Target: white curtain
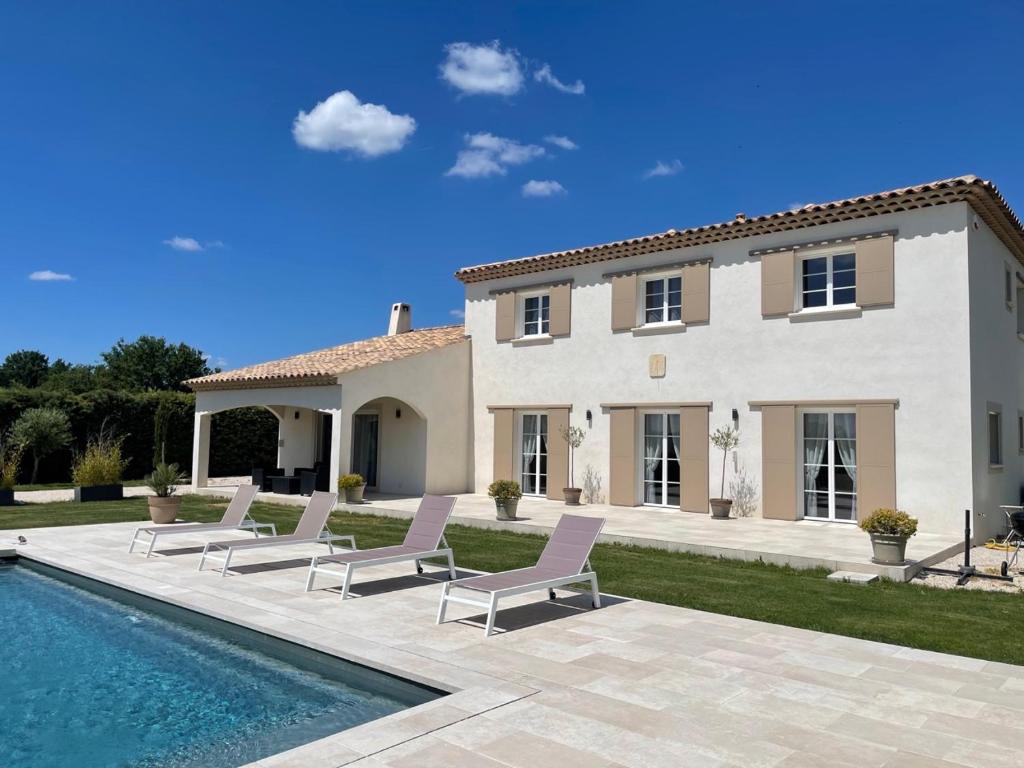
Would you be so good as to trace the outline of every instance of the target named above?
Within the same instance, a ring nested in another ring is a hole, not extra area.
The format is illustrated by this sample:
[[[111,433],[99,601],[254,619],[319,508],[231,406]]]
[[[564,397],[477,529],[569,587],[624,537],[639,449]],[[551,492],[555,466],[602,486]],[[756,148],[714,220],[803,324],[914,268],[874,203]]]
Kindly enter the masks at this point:
[[[827,444],[828,428],[828,414],[806,414],[804,418],[804,455],[805,491],[810,490],[814,488],[821,466]],[[812,509],[817,509],[817,493],[808,494],[805,492],[805,501],[809,498]]]
[[[536,475],[537,447],[538,436],[534,434],[523,433],[523,448],[522,465],[524,477],[523,490],[528,493],[537,493],[537,488],[535,487]],[[531,469],[531,462],[535,465]]]
[[[854,484],[853,492],[856,492],[856,451],[855,432],[849,426],[856,417],[852,414],[837,415],[835,422],[836,430],[836,448],[839,454],[841,463],[846,466],[848,472]]]

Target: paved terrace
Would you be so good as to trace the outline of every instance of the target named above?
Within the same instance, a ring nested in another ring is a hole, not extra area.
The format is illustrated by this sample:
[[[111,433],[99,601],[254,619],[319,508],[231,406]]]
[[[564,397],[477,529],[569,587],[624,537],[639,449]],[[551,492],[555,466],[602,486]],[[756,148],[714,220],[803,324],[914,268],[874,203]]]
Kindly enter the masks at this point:
[[[417,578],[408,564],[360,572],[352,591],[359,596],[343,604],[333,590],[303,593],[306,563],[316,544],[241,556],[230,577],[196,570],[200,540],[177,544],[171,555],[149,558],[125,553],[133,523],[10,531],[0,534],[0,546],[23,532],[30,541],[16,550],[22,555],[454,692],[449,696],[258,762],[259,768],[322,768],[351,765],[361,768],[542,768],[640,766],[646,768],[717,767],[942,768],[1019,768],[1024,734],[1024,668],[928,652],[609,596],[601,610],[585,610],[579,597],[524,605],[525,598],[514,599],[498,615],[499,634],[486,640],[471,609],[452,605],[449,624],[433,625],[441,584],[431,573]]]
[[[607,521],[600,540],[742,560],[757,560],[800,568],[824,567],[829,569],[873,573],[898,581],[908,581],[922,567],[940,562],[962,550],[963,540],[960,535],[920,532],[909,541],[906,566],[880,566],[871,562],[871,546],[867,535],[854,525],[806,520],[794,522],[748,518],[714,520],[710,516],[644,507],[630,508],[593,504],[572,508],[563,503],[539,498],[524,497],[519,504],[517,522],[496,521],[493,500],[485,495],[460,494],[451,520],[460,524],[495,529],[549,534],[561,515],[566,512],[605,517]],[[364,505],[340,505],[351,512],[407,518],[413,517],[420,498],[375,495]],[[259,500],[305,505],[307,497],[265,493],[259,495]],[[223,486],[200,489],[204,494],[231,495],[235,488]]]

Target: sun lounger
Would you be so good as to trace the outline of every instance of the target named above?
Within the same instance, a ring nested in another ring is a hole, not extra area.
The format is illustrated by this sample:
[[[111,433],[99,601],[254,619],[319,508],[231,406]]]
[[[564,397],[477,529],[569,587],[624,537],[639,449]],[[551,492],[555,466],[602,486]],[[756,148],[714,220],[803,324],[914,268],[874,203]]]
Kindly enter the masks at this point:
[[[193,534],[235,530],[251,530],[257,538],[261,529],[269,529],[272,536],[276,536],[276,526],[272,523],[258,523],[248,513],[259,489],[257,485],[244,485],[238,487],[220,522],[150,526],[136,528],[133,533],[129,549],[130,554],[142,534],[148,534],[150,538],[149,547],[145,556],[150,556],[159,537],[171,535],[195,535]]]
[[[444,531],[456,501],[454,497],[424,495],[402,545],[385,547],[313,557],[305,589],[308,593],[312,588],[316,573],[339,575],[338,571],[323,566],[328,564],[345,566],[341,598],[347,599],[352,577],[355,569],[401,562],[415,561],[417,573],[422,573],[421,560],[434,557],[447,557],[450,579],[456,578],[452,551],[444,539]]]
[[[451,602],[487,609],[485,636],[492,635],[498,599],[535,591],[548,590],[550,600],[555,598],[554,588],[589,581],[590,590],[568,589],[574,592],[590,592],[594,608],[601,607],[597,576],[590,568],[589,555],[604,523],[604,519],[564,514],[557,524],[536,565],[531,567],[446,582],[442,594],[437,617],[437,624],[444,623],[447,604]],[[485,599],[451,595],[452,589],[462,589],[487,594]]]
[[[353,535],[333,535],[327,526],[327,522],[337,500],[337,493],[316,491],[310,498],[293,534],[268,537],[254,541],[243,541],[234,540],[211,542],[206,545],[198,569],[202,570],[207,559],[222,561],[221,575],[225,576],[228,571],[231,558],[235,551],[308,543],[327,543],[330,551],[334,552],[333,541],[347,540],[354,551],[356,545]],[[224,556],[211,554],[211,550],[224,552]]]

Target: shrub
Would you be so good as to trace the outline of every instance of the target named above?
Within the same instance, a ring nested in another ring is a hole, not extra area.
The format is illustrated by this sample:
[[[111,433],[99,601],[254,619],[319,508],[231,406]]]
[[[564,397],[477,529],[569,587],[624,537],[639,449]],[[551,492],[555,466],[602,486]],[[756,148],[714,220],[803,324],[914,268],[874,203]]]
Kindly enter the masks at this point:
[[[84,452],[76,455],[72,472],[73,483],[81,487],[120,484],[126,465],[130,462],[122,456],[122,438],[113,438],[109,432],[102,431],[89,441]]]
[[[504,501],[521,498],[522,492],[518,482],[509,480],[496,480],[490,484],[488,491],[488,495],[498,501]]]
[[[356,488],[366,484],[364,479],[360,474],[354,473],[342,475],[338,482],[338,488],[343,491],[349,488]]]
[[[877,534],[909,537],[915,535],[917,531],[918,521],[905,512],[892,509],[877,509],[859,522],[859,528],[871,534]]]
[[[9,439],[0,438],[0,490],[13,490],[17,482],[17,477],[20,466],[22,453],[21,448]]]
[[[185,482],[187,476],[180,471],[177,464],[160,463],[155,467],[154,471],[145,478],[146,485],[152,490],[157,497],[165,498],[172,496],[179,486]]]

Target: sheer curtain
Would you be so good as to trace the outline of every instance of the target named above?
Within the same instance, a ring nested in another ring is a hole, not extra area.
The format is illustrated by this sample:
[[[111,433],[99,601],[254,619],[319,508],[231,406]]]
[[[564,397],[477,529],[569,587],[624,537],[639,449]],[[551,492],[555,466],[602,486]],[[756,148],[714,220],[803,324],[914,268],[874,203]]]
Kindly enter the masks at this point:
[[[809,495],[811,503],[811,509],[815,510],[814,515],[817,515],[817,492],[806,494],[816,488],[816,483],[827,444],[828,428],[828,414],[804,414],[804,462],[805,482],[805,503]],[[805,505],[805,515],[808,510]]]
[[[537,434],[531,434],[524,431],[523,438],[523,449],[522,463],[524,479],[523,487],[523,491],[527,493],[536,493],[537,489],[535,488],[536,476],[537,446],[538,437]]]
[[[835,443],[841,462],[845,467],[853,482],[853,491],[856,492],[856,465],[855,416],[851,414],[837,414],[835,418]]]

